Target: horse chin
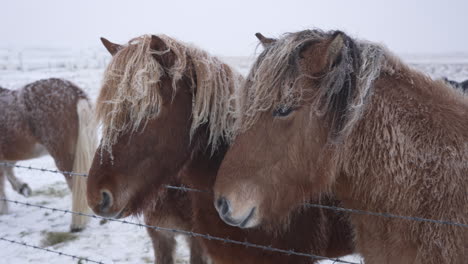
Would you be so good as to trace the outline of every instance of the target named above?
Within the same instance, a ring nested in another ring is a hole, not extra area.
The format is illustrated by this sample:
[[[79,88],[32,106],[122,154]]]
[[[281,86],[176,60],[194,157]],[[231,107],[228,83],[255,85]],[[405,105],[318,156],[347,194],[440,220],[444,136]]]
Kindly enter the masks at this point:
[[[238,195],[233,195],[227,196],[217,195],[214,205],[220,217],[226,224],[237,227],[242,228],[252,228],[258,226],[260,223],[261,217],[261,213],[259,212],[260,204],[256,202],[258,199],[239,199]]]
[[[242,228],[252,228],[257,227],[260,223],[258,216],[258,210],[256,210],[256,207],[253,207],[245,219],[240,223],[239,227]]]
[[[256,207],[253,207],[249,212],[244,215],[244,217],[237,219],[231,217],[230,214],[220,215],[221,219],[227,224],[233,226],[241,228],[253,228],[259,225],[259,221],[258,220]]]
[[[127,217],[131,215],[131,213],[129,209],[127,208],[129,207],[125,207],[113,217],[111,218],[118,219],[119,219]]]
[[[127,217],[131,215],[132,214],[130,209],[128,206],[124,206],[123,208],[116,212],[98,212],[100,213],[94,212],[98,215],[105,218],[115,219],[119,219]]]

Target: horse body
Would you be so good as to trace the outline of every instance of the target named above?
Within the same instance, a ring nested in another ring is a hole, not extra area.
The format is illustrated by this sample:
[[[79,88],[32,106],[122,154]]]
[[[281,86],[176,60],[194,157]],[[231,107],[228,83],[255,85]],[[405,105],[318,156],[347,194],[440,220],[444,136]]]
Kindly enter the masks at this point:
[[[186,215],[178,219],[185,219],[182,224],[164,223],[170,225],[179,225],[199,233],[265,245],[271,245],[279,248],[332,256],[346,255],[352,252],[353,247],[350,228],[345,216],[330,218],[321,210],[299,208],[294,216],[271,222],[271,229],[243,230],[227,225],[221,221],[212,205],[215,201],[210,193],[187,192],[188,201],[181,198],[166,200],[154,194],[164,189],[165,184],[183,184],[197,189],[210,191],[213,187],[218,169],[228,145],[229,136],[226,132],[233,119],[233,101],[231,96],[241,80],[240,76],[224,63],[200,50],[180,43],[166,36],[144,36],[124,47],[116,47],[117,52],[106,73],[107,81],[101,90],[96,112],[103,122],[103,140],[93,162],[88,182],[88,201],[93,210],[100,215],[120,217],[142,212],[165,219],[173,213],[169,211],[154,211],[148,206],[161,202],[181,209]],[[215,263],[314,263],[315,259],[287,255],[226,243],[197,238],[197,240]],[[348,235],[339,239],[337,229]],[[132,64],[127,61],[145,62],[140,65]],[[124,68],[131,64],[133,68]],[[301,237],[304,232],[309,235]]]
[[[2,134],[0,138],[0,160],[12,162],[40,157],[48,153],[54,158],[57,168],[62,171],[72,171],[86,173],[90,165],[90,157],[95,148],[94,133],[94,127],[91,122],[90,105],[84,92],[70,82],[59,79],[46,79],[29,84],[19,90],[12,91],[4,89],[0,94],[0,108],[3,114],[0,118],[0,130]],[[64,175],[68,185],[73,192],[73,203],[72,208],[85,213],[87,207],[85,197],[84,178]],[[71,229],[76,230],[82,229],[87,221],[85,217],[73,215]],[[2,169],[11,179],[15,178],[11,169]],[[15,189],[16,184],[12,183]]]
[[[466,224],[468,220],[467,200],[466,161],[468,157],[468,99],[441,81],[437,82],[406,66],[381,46],[372,43],[356,41],[342,32],[325,32],[318,30],[307,30],[288,34],[282,38],[266,43],[266,48],[252,68],[247,81],[241,88],[239,93],[242,103],[233,133],[235,138],[220,168],[214,189],[216,198],[228,200],[230,216],[250,227],[261,225],[270,219],[286,215],[292,211],[288,208],[304,202],[304,197],[314,197],[333,190],[346,207],[368,211],[456,222]],[[357,251],[363,255],[366,263],[465,263],[468,252],[468,232],[466,228],[441,224],[365,215],[350,214],[355,231]],[[222,208],[218,208],[219,216],[225,218]],[[246,218],[248,211],[254,212]]]
[[[0,139],[0,160],[11,160],[11,161],[35,158],[44,152],[44,148],[42,144],[40,144],[34,135],[29,125],[28,118],[24,107],[24,103],[19,96],[18,91],[4,90],[0,95],[0,108],[3,114],[1,118],[0,128],[3,135]]]
[[[466,191],[468,190],[466,161],[468,157],[468,126],[466,119],[468,112],[468,101],[451,89],[403,66],[395,65],[400,70],[389,76],[384,75],[375,82],[374,93],[365,113],[344,146],[345,154],[343,179],[337,178],[337,195],[343,199],[346,206],[368,211],[393,213],[397,215],[416,216],[424,218],[466,223],[468,217]],[[464,228],[428,223],[353,215],[352,220],[355,227],[359,249],[370,263],[462,263],[466,261],[468,245],[468,231]],[[405,78],[394,78],[399,75]]]

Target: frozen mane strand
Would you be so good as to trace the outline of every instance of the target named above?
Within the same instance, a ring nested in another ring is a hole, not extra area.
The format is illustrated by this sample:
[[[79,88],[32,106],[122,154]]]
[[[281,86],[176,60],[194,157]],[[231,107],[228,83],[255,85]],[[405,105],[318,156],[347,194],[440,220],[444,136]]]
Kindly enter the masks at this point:
[[[356,41],[338,31],[325,32],[318,30],[307,30],[295,33],[288,33],[266,47],[253,66],[248,76],[246,83],[252,85],[247,89],[241,89],[240,101],[241,99],[240,117],[234,128],[234,134],[247,130],[257,121],[261,112],[278,107],[298,107],[303,99],[303,89],[300,85],[303,78],[319,79],[320,83],[313,101],[313,114],[326,117],[332,128],[332,138],[337,139],[347,135],[352,127],[360,117],[366,101],[370,94],[374,80],[380,75],[382,71],[387,69],[387,51],[382,47],[372,43],[361,41]],[[305,44],[316,43],[330,39],[337,34],[343,34],[344,42],[339,59],[329,71],[320,76],[309,76],[301,73],[298,64],[299,54]]]
[[[104,74],[103,85],[97,102],[96,113],[97,119],[102,123],[102,147],[110,153],[112,145],[116,143],[118,137],[121,133],[128,132],[132,133],[144,127],[149,120],[158,116],[163,102],[160,93],[161,77],[167,74],[172,80],[172,87],[174,94],[177,89],[177,84],[184,76],[189,78],[193,95],[192,112],[191,137],[195,133],[196,129],[209,121],[209,142],[213,151],[222,138],[229,140],[229,129],[232,125],[234,104],[231,96],[243,80],[242,76],[218,59],[195,47],[176,40],[165,35],[157,35],[167,44],[168,50],[161,52],[155,51],[150,49],[151,35],[145,35],[132,40],[114,55]],[[163,54],[169,50],[175,54],[175,64],[168,69],[164,69],[153,56]]]

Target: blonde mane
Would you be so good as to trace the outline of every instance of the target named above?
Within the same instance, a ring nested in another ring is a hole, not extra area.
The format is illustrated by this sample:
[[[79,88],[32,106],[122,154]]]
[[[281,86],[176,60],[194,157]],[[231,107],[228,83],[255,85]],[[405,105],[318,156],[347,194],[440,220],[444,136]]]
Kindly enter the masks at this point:
[[[349,38],[345,43],[340,55],[341,59],[332,69],[323,76],[308,76],[299,71],[297,60],[302,47],[310,43],[320,42],[329,39],[337,32],[325,32],[318,30],[307,30],[295,33],[288,33],[266,47],[253,66],[245,82],[246,88],[241,88],[240,93],[241,104],[240,108],[239,119],[234,128],[234,134],[244,131],[253,125],[259,117],[260,113],[278,107],[295,107],[300,105],[303,99],[303,90],[300,86],[302,78],[321,79],[313,104],[314,114],[322,116],[335,112],[340,113],[331,117],[330,121],[336,128],[335,134],[341,138],[349,133],[350,129],[360,117],[366,101],[370,94],[375,79],[380,75],[382,70],[387,68],[387,51],[379,45],[361,41],[354,41]],[[355,83],[349,83],[351,78],[355,79]],[[345,109],[334,109],[341,107]]]
[[[150,49],[151,35],[145,35],[132,40],[114,55],[104,74],[103,85],[98,100],[96,110],[96,116],[102,125],[102,148],[111,153],[111,148],[116,142],[120,134],[128,132],[132,133],[142,129],[149,120],[157,117],[164,101],[160,94],[161,77],[167,74],[172,80],[172,89],[174,93],[178,90],[177,84],[185,75],[191,82],[191,90],[193,94],[191,136],[195,133],[196,129],[209,121],[209,143],[214,151],[221,139],[230,140],[229,132],[234,120],[233,114],[235,106],[232,96],[243,79],[241,75],[220,60],[204,51],[164,35],[157,35],[167,44],[168,50],[161,52]],[[173,66],[168,69],[163,68],[153,56],[161,55],[170,50],[174,53],[176,58]]]

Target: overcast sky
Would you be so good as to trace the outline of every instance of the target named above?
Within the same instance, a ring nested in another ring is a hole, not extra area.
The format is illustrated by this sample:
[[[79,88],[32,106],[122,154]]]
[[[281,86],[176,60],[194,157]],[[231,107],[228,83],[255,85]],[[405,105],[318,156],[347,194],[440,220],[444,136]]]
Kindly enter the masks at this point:
[[[277,36],[283,33],[316,27],[324,29],[340,29],[354,36],[386,44],[392,50],[399,53],[435,53],[468,52],[468,0],[320,0],[297,1],[291,0],[274,1],[238,0],[199,0],[185,1],[171,0],[159,1],[129,0],[2,0],[0,20],[0,47],[12,47],[49,46],[83,48],[100,46],[99,37],[104,36],[112,41],[123,43],[134,37],[148,33],[164,33],[184,41],[193,43],[218,55],[253,55],[257,43],[254,33],[261,32],[267,36]]]

